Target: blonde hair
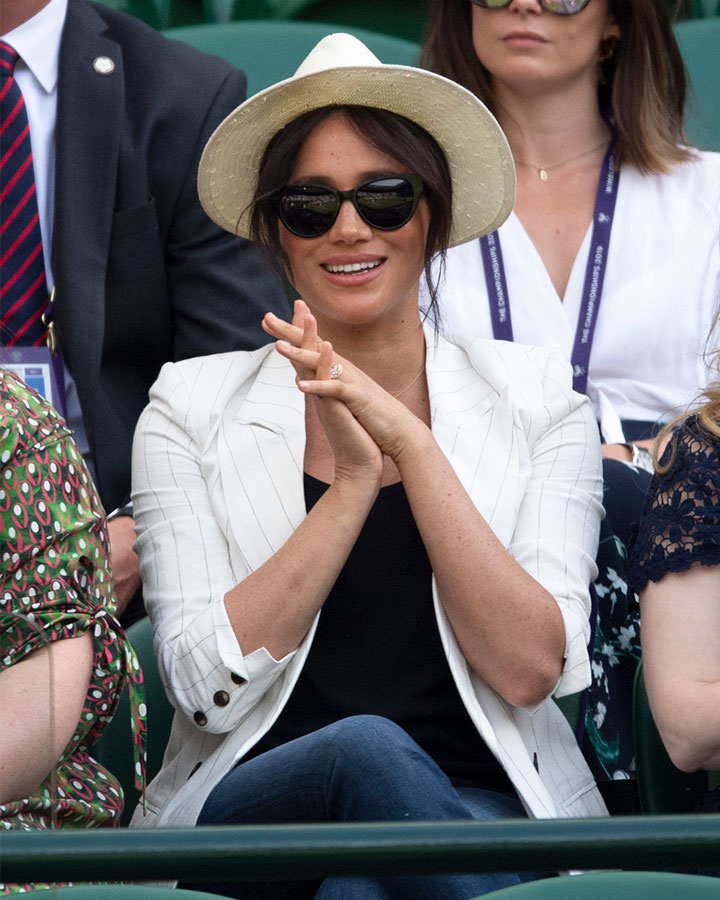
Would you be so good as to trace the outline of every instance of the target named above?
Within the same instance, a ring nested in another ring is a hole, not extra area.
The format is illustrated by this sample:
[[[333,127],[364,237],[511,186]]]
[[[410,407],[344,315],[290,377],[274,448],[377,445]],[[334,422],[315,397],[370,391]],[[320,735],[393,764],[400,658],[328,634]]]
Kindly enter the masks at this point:
[[[705,388],[688,408],[662,427],[653,446],[653,463],[657,474],[664,474],[673,463],[676,449],[675,442],[678,433],[674,432],[680,423],[693,416],[702,430],[709,436],[720,440],[720,348],[708,352],[707,348],[710,340],[720,326],[720,307],[715,315],[706,343],[706,357],[709,366],[713,366],[719,378]],[[666,462],[661,463],[660,458],[669,442],[671,446],[671,452]]]

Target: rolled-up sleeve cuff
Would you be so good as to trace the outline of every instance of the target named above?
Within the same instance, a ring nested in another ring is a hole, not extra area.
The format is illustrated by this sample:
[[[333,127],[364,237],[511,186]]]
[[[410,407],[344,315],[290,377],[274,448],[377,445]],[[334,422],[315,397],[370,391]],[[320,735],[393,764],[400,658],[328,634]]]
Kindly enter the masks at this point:
[[[225,666],[238,677],[249,684],[260,679],[265,679],[272,674],[273,670],[282,671],[294,656],[297,650],[290,652],[277,661],[264,647],[259,648],[246,656],[241,651],[233,628],[229,620],[224,600],[213,602],[213,624],[216,637],[219,656]]]
[[[590,684],[591,674],[587,643],[589,638],[589,624],[583,610],[577,608],[575,604],[568,606],[560,605],[566,632],[566,640],[563,670],[553,692],[556,697],[561,697],[582,691]]]

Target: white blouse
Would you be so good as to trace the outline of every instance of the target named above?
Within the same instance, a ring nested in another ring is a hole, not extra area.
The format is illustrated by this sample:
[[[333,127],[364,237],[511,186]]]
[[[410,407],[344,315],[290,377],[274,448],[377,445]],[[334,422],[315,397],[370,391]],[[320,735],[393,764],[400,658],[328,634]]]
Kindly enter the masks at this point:
[[[720,154],[704,152],[696,160],[676,166],[669,176],[643,175],[628,166],[621,173],[604,286],[591,355],[588,393],[607,442],[623,442],[622,418],[649,421],[666,420],[683,407],[716,375],[705,359],[706,343],[720,294]],[[559,348],[570,359],[578,319],[592,230],[590,224],[575,260],[564,298],[559,297],[539,254],[515,212],[499,230],[515,341]],[[450,249],[439,293],[441,330],[446,336],[493,337],[480,245],[478,240]],[[715,332],[706,348],[711,350],[720,346]]]

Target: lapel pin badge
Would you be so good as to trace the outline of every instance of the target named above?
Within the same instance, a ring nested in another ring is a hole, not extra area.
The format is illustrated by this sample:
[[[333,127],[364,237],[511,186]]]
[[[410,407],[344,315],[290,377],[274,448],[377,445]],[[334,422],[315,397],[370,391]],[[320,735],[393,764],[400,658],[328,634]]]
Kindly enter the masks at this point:
[[[111,74],[115,68],[115,64],[113,60],[105,56],[98,56],[93,61],[93,67],[96,72],[103,75]]]

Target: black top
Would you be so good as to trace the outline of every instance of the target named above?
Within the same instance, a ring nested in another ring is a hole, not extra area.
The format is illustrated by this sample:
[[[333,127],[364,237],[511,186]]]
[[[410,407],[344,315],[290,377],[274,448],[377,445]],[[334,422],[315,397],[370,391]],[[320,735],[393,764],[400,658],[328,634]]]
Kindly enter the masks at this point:
[[[667,470],[653,476],[631,556],[631,588],[638,593],[651,581],[658,581],[668,572],[683,572],[696,563],[706,566],[720,565],[720,440],[704,430],[695,416],[678,425],[661,459]]]
[[[397,723],[434,759],[456,786],[472,786],[514,792],[508,778],[477,732],[463,704],[453,680],[441,642],[433,607],[430,563],[401,482],[381,488],[354,547],[324,605],[308,657],[290,698],[278,719],[245,760],[347,716],[359,714],[381,715]],[[304,475],[306,506],[309,511],[328,487],[325,483]]]

